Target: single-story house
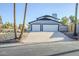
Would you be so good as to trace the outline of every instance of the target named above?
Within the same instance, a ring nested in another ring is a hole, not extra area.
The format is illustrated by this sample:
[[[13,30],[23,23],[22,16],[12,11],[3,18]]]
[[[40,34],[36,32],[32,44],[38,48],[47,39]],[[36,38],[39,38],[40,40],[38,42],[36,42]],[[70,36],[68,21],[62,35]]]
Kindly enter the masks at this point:
[[[56,17],[54,17],[49,15],[45,15],[43,16],[42,16],[31,22],[29,22],[30,26],[30,31],[35,32],[41,32],[39,31],[44,32],[48,32],[59,31],[59,27],[61,23],[57,21],[60,20]]]

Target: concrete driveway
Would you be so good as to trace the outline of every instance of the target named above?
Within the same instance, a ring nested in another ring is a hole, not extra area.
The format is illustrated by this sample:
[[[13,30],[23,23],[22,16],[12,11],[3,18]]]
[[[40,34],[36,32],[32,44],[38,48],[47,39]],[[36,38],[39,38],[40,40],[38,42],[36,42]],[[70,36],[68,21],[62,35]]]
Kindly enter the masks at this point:
[[[62,33],[60,32],[30,32],[27,38],[28,39],[23,40],[23,42],[31,43],[35,43],[46,42],[54,42],[57,41],[55,42],[60,41],[68,41],[73,40]]]

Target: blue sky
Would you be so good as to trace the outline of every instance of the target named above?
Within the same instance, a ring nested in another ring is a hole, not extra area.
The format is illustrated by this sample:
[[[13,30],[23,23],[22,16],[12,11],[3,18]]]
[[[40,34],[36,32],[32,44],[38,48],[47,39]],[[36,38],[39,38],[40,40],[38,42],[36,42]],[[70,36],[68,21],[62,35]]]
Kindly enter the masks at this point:
[[[26,18],[26,23],[27,23],[34,20],[39,17],[45,15],[51,15],[51,17],[53,13],[57,13],[57,17],[60,18],[65,16],[69,17],[70,15],[74,15],[75,9],[75,4],[73,3],[29,3],[28,6]],[[5,21],[11,21],[9,22],[13,23],[13,4],[11,3],[0,3],[0,16],[2,16],[3,23],[7,22]],[[22,23],[24,10],[24,4],[23,3],[19,3],[17,4],[16,5],[16,20],[17,24],[18,24]],[[78,14],[78,16],[79,16],[79,15]]]

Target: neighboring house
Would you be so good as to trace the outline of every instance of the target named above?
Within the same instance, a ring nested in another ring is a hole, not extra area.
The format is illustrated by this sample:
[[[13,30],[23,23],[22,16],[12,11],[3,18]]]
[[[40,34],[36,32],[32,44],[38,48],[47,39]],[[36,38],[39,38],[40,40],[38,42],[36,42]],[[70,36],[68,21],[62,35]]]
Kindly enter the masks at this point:
[[[37,32],[41,32],[39,31],[44,32],[48,32],[59,31],[59,27],[61,23],[57,21],[59,21],[59,19],[58,19],[56,14],[55,14],[52,16],[46,15],[42,16],[31,22],[29,22],[30,26],[30,31]],[[55,15],[55,16],[54,17],[54,15]]]

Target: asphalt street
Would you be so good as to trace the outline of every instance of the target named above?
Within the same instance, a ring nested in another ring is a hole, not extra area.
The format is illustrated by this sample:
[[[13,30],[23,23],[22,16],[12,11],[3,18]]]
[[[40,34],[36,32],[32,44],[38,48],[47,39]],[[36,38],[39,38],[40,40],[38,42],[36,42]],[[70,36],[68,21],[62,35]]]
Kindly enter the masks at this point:
[[[79,56],[79,41],[67,41],[65,42],[45,42],[39,43],[27,44],[18,46],[10,47],[6,47],[0,48],[0,56]]]

